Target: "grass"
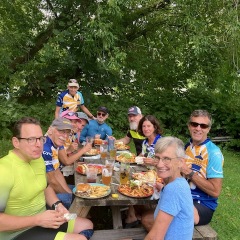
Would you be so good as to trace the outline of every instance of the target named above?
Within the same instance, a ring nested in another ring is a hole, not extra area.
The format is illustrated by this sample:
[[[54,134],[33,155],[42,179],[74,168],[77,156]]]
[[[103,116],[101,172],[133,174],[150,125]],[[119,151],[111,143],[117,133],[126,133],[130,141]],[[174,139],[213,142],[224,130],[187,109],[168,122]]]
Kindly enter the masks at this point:
[[[238,180],[239,180],[240,166],[240,153],[229,152],[224,150],[223,153],[225,161],[224,164],[224,175],[223,186],[221,194],[218,201],[219,203],[218,207],[215,213],[211,222],[211,226],[217,231],[219,240],[240,240],[240,220],[239,216],[240,210],[240,186]]]
[[[222,192],[219,198],[219,205],[214,215],[210,225],[217,231],[219,240],[240,240],[240,232],[239,228],[240,224],[240,220],[239,216],[240,210],[240,185],[238,181],[240,172],[240,153],[236,153],[232,151],[223,150],[223,154],[225,159],[224,166],[224,176]],[[0,140],[0,157],[6,155],[11,147],[11,142],[6,140]],[[106,215],[109,216],[109,212],[105,210]],[[101,211],[100,209],[97,211]],[[93,214],[94,216],[97,214]]]

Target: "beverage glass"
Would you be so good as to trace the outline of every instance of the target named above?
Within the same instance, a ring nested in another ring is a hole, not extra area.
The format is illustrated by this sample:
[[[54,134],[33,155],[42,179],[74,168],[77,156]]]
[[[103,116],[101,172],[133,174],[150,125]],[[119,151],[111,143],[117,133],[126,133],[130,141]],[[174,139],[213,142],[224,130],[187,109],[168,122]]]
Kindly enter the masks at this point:
[[[115,148],[115,138],[110,136],[108,138],[108,151],[111,152],[109,151]]]
[[[94,138],[90,136],[87,136],[86,139],[86,143],[91,143],[92,144],[94,140]]]
[[[107,159],[106,158],[105,163],[106,166],[111,168],[112,170],[114,168],[115,160],[116,159]]]
[[[128,163],[123,163],[122,161],[120,168],[120,184],[127,184],[130,179],[130,164]]]
[[[114,159],[115,161],[116,157],[116,154],[117,150],[116,149],[113,149],[109,150],[109,153],[110,159]]]
[[[106,185],[110,185],[111,184],[112,172],[112,168],[107,166],[105,166],[104,168],[103,166],[102,173],[102,183]]]
[[[97,175],[98,171],[97,168],[93,167],[94,166],[89,166],[86,172],[87,178],[87,183],[96,183],[97,179]]]
[[[104,160],[106,159],[107,155],[108,145],[106,144],[101,144],[100,147],[100,151],[101,159]]]
[[[102,143],[102,139],[100,139],[101,135],[102,134],[96,134],[94,138],[94,145],[98,145]]]

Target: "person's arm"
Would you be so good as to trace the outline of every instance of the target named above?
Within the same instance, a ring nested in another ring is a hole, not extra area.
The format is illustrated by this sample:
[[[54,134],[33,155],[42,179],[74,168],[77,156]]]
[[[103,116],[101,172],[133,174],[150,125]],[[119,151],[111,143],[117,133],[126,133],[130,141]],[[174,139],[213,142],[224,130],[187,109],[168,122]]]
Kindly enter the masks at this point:
[[[173,220],[173,216],[160,210],[154,222],[153,226],[150,231],[144,239],[145,240],[164,240],[165,235],[172,220]]]
[[[88,109],[85,105],[80,105],[81,110],[87,114],[90,119],[94,119],[94,116],[93,115]]]
[[[195,172],[191,177],[191,181],[199,188],[207,194],[211,196],[216,198],[220,195],[222,187],[222,178],[212,178],[206,179],[200,176],[199,176],[197,172]],[[192,169],[187,166],[185,162],[184,162],[181,169],[181,172],[188,178],[189,175],[192,171]]]
[[[55,118],[58,118],[59,116],[61,107],[57,106],[56,105],[55,114]]]
[[[55,211],[49,210],[30,216],[19,216],[9,215],[4,213],[0,213],[0,231],[15,231],[27,228],[36,227],[34,226],[39,226],[47,228],[57,228],[61,225],[66,221],[65,219],[61,217],[63,214],[68,212],[68,210],[64,208],[64,207],[60,202],[60,205],[58,211]],[[52,206],[52,204],[59,200],[56,195],[52,188],[48,187],[45,190],[45,194],[46,200],[49,206]]]
[[[79,142],[81,142],[81,143],[86,141],[86,137],[88,132],[89,124],[87,124],[82,130],[80,134],[80,137]]]
[[[47,177],[49,185],[51,186],[56,193],[72,193],[71,189],[68,186],[64,177],[59,168],[53,171],[47,172]]]
[[[75,154],[75,152],[73,153],[69,156],[68,157],[65,149],[63,149],[59,150],[58,153],[58,157],[60,162],[65,165],[70,165],[80,158],[84,153],[90,150],[91,150],[92,146],[92,144],[90,143],[86,143],[86,144],[83,148],[79,149]]]
[[[130,143],[131,139],[132,138],[129,138],[126,134],[126,136],[120,139],[116,140],[116,142],[124,142],[122,143],[126,145]]]

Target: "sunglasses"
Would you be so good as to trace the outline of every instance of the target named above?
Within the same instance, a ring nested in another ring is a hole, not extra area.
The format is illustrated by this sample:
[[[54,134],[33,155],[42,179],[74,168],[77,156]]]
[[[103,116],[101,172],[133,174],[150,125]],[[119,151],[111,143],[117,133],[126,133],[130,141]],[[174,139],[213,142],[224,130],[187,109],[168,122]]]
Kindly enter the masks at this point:
[[[98,112],[97,114],[98,116],[102,116],[105,117],[106,115],[106,113],[104,113]]]
[[[193,127],[197,127],[199,126],[203,129],[205,129],[209,128],[209,125],[201,123],[194,122],[190,122],[190,125]]]

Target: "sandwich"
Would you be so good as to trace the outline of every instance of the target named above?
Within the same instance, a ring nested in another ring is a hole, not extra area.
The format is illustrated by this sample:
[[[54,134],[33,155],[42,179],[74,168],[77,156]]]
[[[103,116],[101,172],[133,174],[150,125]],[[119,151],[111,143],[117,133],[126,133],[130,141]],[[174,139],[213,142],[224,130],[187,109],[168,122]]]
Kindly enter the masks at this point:
[[[86,183],[80,183],[79,185],[78,183],[76,190],[76,194],[83,197],[83,196],[87,197],[90,196],[91,192],[91,188],[90,184]]]

